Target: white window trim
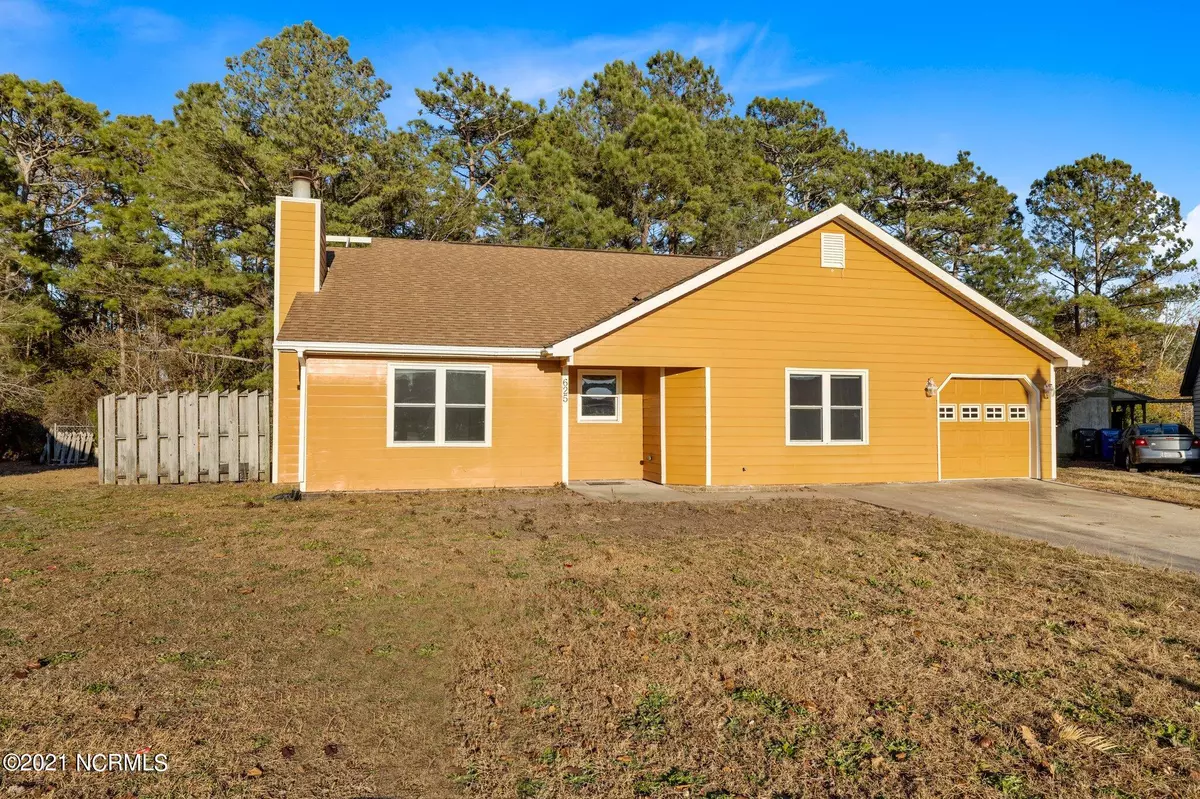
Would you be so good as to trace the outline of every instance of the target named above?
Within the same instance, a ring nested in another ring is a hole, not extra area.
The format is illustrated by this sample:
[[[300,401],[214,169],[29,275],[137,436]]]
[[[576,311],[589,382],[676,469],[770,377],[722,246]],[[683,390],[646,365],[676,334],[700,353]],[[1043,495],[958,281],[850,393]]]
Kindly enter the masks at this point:
[[[953,404],[940,404],[938,407],[938,421],[957,421],[958,417],[957,412],[957,406]],[[949,410],[949,416],[942,416],[942,410]]]
[[[1010,404],[1008,407],[1008,421],[1025,422],[1029,422],[1029,406],[1026,404]],[[1021,416],[1014,418],[1013,414],[1015,409],[1020,409]]]
[[[417,362],[413,363],[389,363],[387,371],[386,446],[390,448],[486,448],[491,446],[493,399],[491,366],[478,364]],[[435,372],[435,440],[430,442],[418,441],[394,441],[395,374],[396,370],[423,370]],[[480,442],[462,441],[445,441],[445,388],[447,371],[474,371],[485,373],[485,422],[484,440]]]
[[[869,445],[869,378],[868,370],[858,369],[836,369],[788,368],[785,371],[784,392],[784,437],[786,446],[862,446]],[[832,376],[862,377],[862,441],[831,440],[831,402],[825,401],[822,405],[822,427],[823,441],[791,441],[790,436],[790,379],[791,375],[822,375],[822,395],[824,400],[831,399],[830,380]]]
[[[580,368],[576,377],[577,411],[577,422],[587,424],[620,424],[622,420],[623,393],[622,370],[597,370]],[[583,416],[583,381],[585,374],[589,377],[616,377],[616,388],[615,417],[609,417]]]
[[[989,403],[983,405],[983,420],[986,422],[1003,422],[1007,420],[1005,406],[1002,404]],[[999,418],[988,418],[988,414],[989,410],[998,408],[1000,414]]]
[[[959,421],[966,422],[978,422],[982,420],[983,413],[981,404],[960,404],[959,409]],[[973,417],[969,417],[964,414],[967,408],[974,408],[976,415]]]

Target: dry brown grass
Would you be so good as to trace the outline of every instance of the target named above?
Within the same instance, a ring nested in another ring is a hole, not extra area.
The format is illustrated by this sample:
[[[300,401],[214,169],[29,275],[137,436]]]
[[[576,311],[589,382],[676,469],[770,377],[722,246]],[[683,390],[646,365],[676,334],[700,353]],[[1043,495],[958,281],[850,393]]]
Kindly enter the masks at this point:
[[[1063,467],[1058,469],[1058,480],[1086,488],[1142,498],[1164,501],[1192,507],[1200,507],[1200,476],[1179,471],[1161,470],[1133,473],[1106,466],[1100,465]]]
[[[1200,584],[1194,576],[1152,570],[857,504],[809,497],[671,506],[594,504],[558,491],[354,496],[273,503],[267,486],[100,488],[79,471],[0,477],[0,580],[0,666],[0,751],[130,751],[145,745],[172,758],[166,775],[4,777],[5,785],[54,786],[57,796],[422,796],[433,795],[518,796],[1185,796],[1200,790]]]

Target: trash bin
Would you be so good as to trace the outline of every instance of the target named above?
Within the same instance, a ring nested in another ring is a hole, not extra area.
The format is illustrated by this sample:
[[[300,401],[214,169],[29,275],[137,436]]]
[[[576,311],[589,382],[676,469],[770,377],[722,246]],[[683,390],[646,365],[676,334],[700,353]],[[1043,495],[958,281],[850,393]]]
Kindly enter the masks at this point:
[[[1099,445],[1100,456],[1102,460],[1109,462],[1113,462],[1115,453],[1115,445],[1122,431],[1119,429],[1110,428],[1097,430],[1097,437]]]
[[[1074,454],[1077,459],[1094,460],[1097,458],[1097,430],[1090,428],[1078,428],[1073,431],[1074,447]]]

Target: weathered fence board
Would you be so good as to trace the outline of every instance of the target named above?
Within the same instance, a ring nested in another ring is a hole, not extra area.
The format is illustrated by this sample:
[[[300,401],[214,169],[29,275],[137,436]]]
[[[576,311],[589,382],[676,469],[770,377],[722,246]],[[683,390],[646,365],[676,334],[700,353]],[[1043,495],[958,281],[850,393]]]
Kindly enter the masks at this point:
[[[53,424],[47,434],[47,438],[41,458],[42,463],[52,466],[81,466],[90,463],[95,442],[95,429],[86,425],[65,425]]]
[[[110,484],[218,482],[270,480],[270,394],[265,392],[171,392],[163,393],[108,395],[97,400],[98,434],[94,436],[99,448],[100,482]]]

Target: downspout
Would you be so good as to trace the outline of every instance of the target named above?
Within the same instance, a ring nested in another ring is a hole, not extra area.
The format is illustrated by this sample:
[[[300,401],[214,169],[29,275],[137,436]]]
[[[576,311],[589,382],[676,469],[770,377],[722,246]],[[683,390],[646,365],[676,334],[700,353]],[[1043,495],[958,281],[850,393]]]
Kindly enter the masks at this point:
[[[299,489],[302,494],[306,491],[307,463],[307,367],[305,350],[297,350],[297,357],[299,368],[299,406],[298,455],[298,471]]]

